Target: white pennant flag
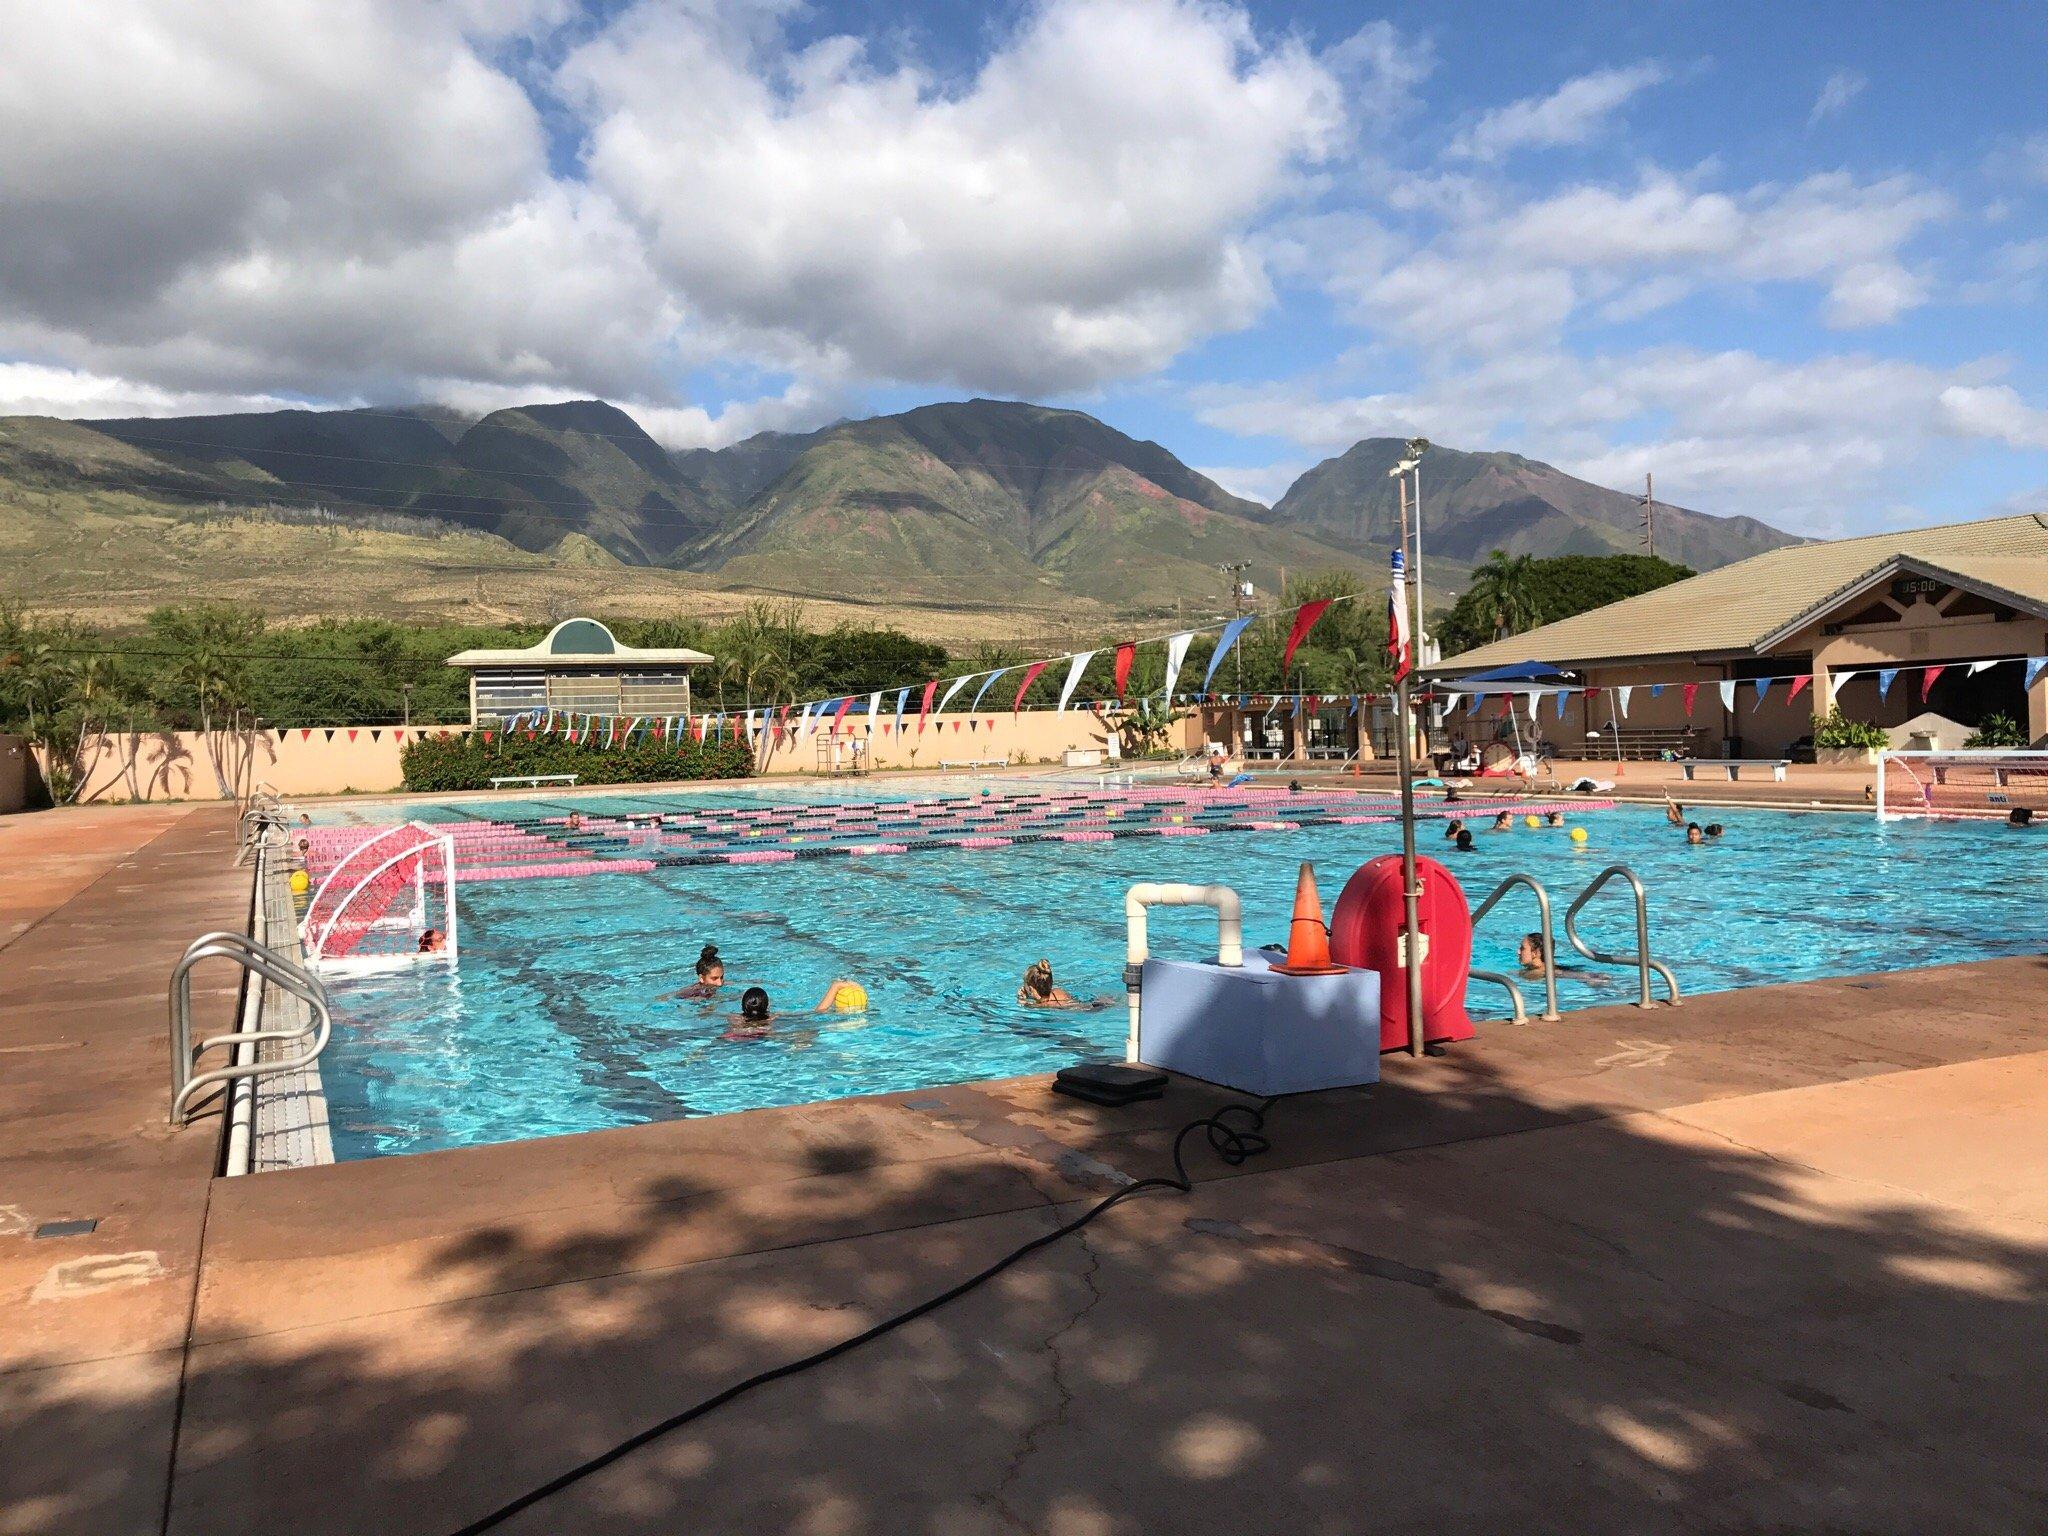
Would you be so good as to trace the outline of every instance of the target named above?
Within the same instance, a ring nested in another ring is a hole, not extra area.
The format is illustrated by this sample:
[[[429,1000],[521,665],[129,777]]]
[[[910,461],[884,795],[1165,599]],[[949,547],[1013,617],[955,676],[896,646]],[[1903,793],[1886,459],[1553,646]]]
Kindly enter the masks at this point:
[[[1721,681],[1718,686],[1721,699],[1725,710],[1733,710],[1737,684],[1733,681]]]
[[[1621,718],[1627,717],[1633,685],[1615,687],[1612,691]]]
[[[934,714],[944,714],[950,701],[975,674],[968,674],[955,679],[947,687],[939,701]]]
[[[868,724],[871,736],[879,718],[881,703],[881,693],[878,691],[870,694],[868,702]]]
[[[1171,637],[1167,643],[1164,696],[1167,704],[1171,707],[1173,691],[1178,674],[1193,638],[1193,632],[1184,632]]]
[[[1057,712],[1065,712],[1081,678],[1095,653],[1092,650],[1075,654],[1072,658],[1069,671],[1059,698]]]
[[[1826,694],[1824,713],[1831,713],[1834,707],[1836,696],[1840,688],[1860,674],[1855,670],[1830,673]]]
[[[1966,675],[1973,676],[1984,670],[2000,664],[1997,660],[1980,660],[1970,664]]]

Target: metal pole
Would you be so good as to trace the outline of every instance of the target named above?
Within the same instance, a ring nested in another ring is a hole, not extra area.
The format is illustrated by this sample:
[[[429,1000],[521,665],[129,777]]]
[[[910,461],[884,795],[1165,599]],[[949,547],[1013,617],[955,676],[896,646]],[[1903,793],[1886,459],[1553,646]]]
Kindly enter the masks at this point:
[[[1409,678],[1405,674],[1396,684],[1396,711],[1397,771],[1400,789],[1405,933],[1403,949],[1410,1055],[1418,1056],[1424,1053],[1424,1024],[1422,1012],[1422,981],[1414,790],[1411,767]]]
[[[1413,568],[1416,658],[1419,665],[1427,665],[1431,660],[1428,650],[1425,626],[1425,601],[1423,588],[1422,507],[1418,464],[1411,473],[1413,478],[1413,513],[1414,557]]]

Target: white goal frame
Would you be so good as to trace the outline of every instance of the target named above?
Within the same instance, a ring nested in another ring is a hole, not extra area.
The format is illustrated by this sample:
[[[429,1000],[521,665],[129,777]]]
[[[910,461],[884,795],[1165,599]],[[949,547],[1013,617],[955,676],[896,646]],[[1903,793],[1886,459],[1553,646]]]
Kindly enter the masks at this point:
[[[1995,800],[1988,801],[1981,810],[1954,808],[1935,809],[1923,802],[1906,810],[1896,809],[1887,798],[1888,784],[1897,780],[1887,772],[1895,762],[1917,786],[1926,782],[1922,775],[1911,772],[1913,762],[1991,765],[2008,764],[2036,767],[2048,781],[2048,750],[2011,748],[1939,750],[1885,750],[1879,754],[1876,765],[1876,819],[1881,823],[1917,817],[2004,817],[2009,809]],[[2005,784],[2002,774],[1996,782],[2000,788]]]

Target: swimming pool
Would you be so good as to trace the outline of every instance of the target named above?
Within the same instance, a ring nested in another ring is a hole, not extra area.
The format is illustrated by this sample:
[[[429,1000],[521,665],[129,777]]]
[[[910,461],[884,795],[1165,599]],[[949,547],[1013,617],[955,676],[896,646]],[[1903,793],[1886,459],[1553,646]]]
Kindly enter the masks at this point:
[[[1122,1048],[1123,889],[1137,879],[1228,883],[1244,896],[1248,942],[1283,941],[1298,863],[1313,860],[1329,907],[1352,868],[1399,845],[1398,826],[1382,824],[936,850],[905,857],[659,867],[624,874],[463,884],[461,968],[333,983],[338,1027],[322,1061],[337,1156],[345,1160],[1044,1071],[1081,1059],[1119,1059]],[[2042,946],[2040,835],[1978,825],[1894,823],[1844,813],[1714,812],[1730,829],[1721,843],[1691,848],[1655,807],[1622,807],[1572,816],[1590,835],[1582,845],[1556,829],[1479,832],[1474,853],[1443,855],[1473,901],[1518,869],[1545,883],[1560,910],[1607,863],[1628,862],[1649,887],[1654,947],[1690,993],[2030,952]],[[492,817],[815,802],[818,791],[758,791],[489,803]],[[785,1018],[763,1039],[726,1038],[740,988],[761,983],[781,1010],[808,1009],[836,976],[861,980],[872,1002],[865,1018]],[[1043,956],[1073,993],[1108,1005],[1094,1014],[1027,1010],[1013,1001],[1024,966]],[[655,999],[685,984],[702,943],[719,944],[730,980],[717,1009]],[[1633,998],[1633,973],[1606,967],[1569,971],[1559,982],[1565,1009]],[[1475,965],[1510,972],[1516,938],[1534,923],[1533,903],[1492,914],[1480,932]],[[1161,912],[1153,915],[1154,949],[1193,956],[1213,946],[1213,918]],[[1632,910],[1619,886],[1599,897],[1580,925],[1591,941],[1632,948]],[[410,805],[404,813],[428,821],[466,820],[477,807]],[[1505,1011],[1499,988],[1474,984],[1475,1013]],[[1439,829],[1425,826],[1424,851],[1443,853]]]

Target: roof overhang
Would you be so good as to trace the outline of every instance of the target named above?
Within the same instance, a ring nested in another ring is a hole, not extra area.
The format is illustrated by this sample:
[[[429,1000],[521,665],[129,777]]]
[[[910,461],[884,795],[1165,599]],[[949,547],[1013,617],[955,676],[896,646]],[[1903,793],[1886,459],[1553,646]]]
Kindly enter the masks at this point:
[[[713,658],[707,654],[688,649],[640,650],[622,650],[606,654],[555,654],[529,649],[511,650],[470,650],[447,658],[446,665],[471,669],[487,667],[522,667],[558,671],[590,670],[611,671],[699,665],[711,662]]]
[[[1754,652],[1763,655],[1847,603],[1863,598],[1902,575],[1911,574],[1934,578],[2039,617],[2048,618],[2048,604],[1975,576],[1957,572],[1936,560],[1908,555],[1896,555],[1882,562],[1828,594],[1754,643]]]

